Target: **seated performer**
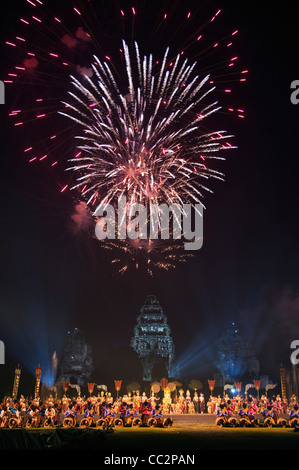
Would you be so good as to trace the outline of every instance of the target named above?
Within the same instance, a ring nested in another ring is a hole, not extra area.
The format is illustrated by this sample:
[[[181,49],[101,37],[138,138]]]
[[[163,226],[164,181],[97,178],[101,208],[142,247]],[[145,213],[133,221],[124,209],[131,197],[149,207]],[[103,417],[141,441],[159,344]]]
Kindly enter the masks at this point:
[[[122,420],[124,427],[127,423],[127,412],[128,406],[126,402],[122,402],[119,410],[120,414],[120,419]]]
[[[296,404],[290,409],[289,416],[289,422],[290,426],[297,426],[299,423],[299,416],[298,405]]]
[[[162,424],[162,420],[163,416],[162,407],[161,405],[156,405],[156,407],[152,410],[151,417],[155,419],[156,420],[156,424],[157,426],[161,426]]]
[[[94,417],[95,413],[93,408],[91,404],[89,403],[88,405],[84,405],[84,411],[83,413],[84,417],[87,421],[89,426],[93,423],[94,419]]]
[[[268,405],[262,412],[262,414],[264,418],[264,423],[270,425],[276,424],[275,419],[275,414],[271,405]]]
[[[4,427],[5,423],[5,407],[1,405],[0,408],[0,427]]]
[[[245,423],[249,424],[253,424],[254,420],[254,418],[253,409],[249,408],[247,403],[243,403],[243,404],[239,411],[240,423],[241,424],[245,424]]]
[[[250,403],[248,409],[248,414],[250,418],[253,423],[258,424],[258,420],[256,420],[257,407],[256,406],[254,403]]]
[[[4,405],[1,411],[1,422],[0,427],[6,427],[8,424],[9,419],[12,415],[11,410],[10,412],[10,407]]]
[[[225,404],[221,403],[223,404],[221,404],[217,407],[216,414],[217,417],[227,416],[227,413]]]
[[[231,414],[227,411],[227,407],[226,403],[221,403],[218,407],[216,411],[216,424],[219,426],[223,426],[227,425],[228,419],[230,415]]]
[[[105,404],[103,403],[99,403],[98,406],[98,414],[100,418],[104,418]]]
[[[68,425],[75,426],[76,422],[76,413],[75,408],[73,405],[72,407],[68,407],[66,411],[65,412],[64,417],[66,421],[64,422]],[[67,417],[67,421],[66,419]]]
[[[44,419],[44,423],[49,426],[54,426],[54,422],[56,413],[54,407],[50,406],[48,406],[45,411]]]
[[[27,411],[26,426],[31,427],[38,427],[39,423],[40,415],[38,406],[32,405],[31,406]]]
[[[22,425],[22,420],[20,411],[20,407],[14,406],[11,410],[11,417],[9,418],[8,425],[10,428],[20,426]]]
[[[104,417],[106,421],[107,426],[110,427],[112,426],[114,419],[116,415],[115,411],[110,403],[107,403],[104,412]]]
[[[142,405],[140,410],[141,414],[141,421],[143,426],[146,426],[149,418],[151,414],[151,408],[149,403],[148,402],[144,402]]]
[[[127,407],[125,413],[125,418],[124,425],[127,426],[128,426],[132,425],[133,420],[138,417],[138,412],[136,408],[134,408],[132,404],[131,405],[127,405]]]

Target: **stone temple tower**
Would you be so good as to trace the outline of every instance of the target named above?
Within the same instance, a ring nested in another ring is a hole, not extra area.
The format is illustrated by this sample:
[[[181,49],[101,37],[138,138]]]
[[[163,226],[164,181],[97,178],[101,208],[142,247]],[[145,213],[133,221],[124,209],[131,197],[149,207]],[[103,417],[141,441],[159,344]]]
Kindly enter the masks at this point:
[[[62,358],[60,364],[60,372],[58,382],[75,380],[75,383],[81,386],[86,385],[90,378],[90,376],[93,370],[93,365],[91,348],[85,341],[83,334],[77,327],[68,332],[65,342]]]
[[[167,323],[167,318],[162,309],[157,299],[154,295],[148,295],[137,319],[137,324],[134,330],[134,336],[131,341],[131,345],[138,355],[141,361],[143,368],[143,381],[152,381],[152,370],[155,364],[164,363],[169,376],[174,357],[174,346],[170,328]]]
[[[224,382],[229,381],[238,380],[244,376],[255,377],[259,376],[259,362],[256,358],[252,346],[248,340],[242,336],[238,323],[233,321],[227,323],[222,335],[219,339],[217,359],[217,368],[223,378]]]

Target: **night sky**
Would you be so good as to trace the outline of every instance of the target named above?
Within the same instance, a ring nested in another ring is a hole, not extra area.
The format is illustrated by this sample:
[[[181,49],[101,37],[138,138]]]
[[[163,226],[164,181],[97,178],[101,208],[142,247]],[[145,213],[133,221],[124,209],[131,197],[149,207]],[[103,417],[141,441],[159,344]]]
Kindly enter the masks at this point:
[[[298,203],[299,107],[290,102],[291,82],[299,78],[298,48],[299,12],[291,2],[285,2],[276,9],[273,2],[245,2],[206,2],[206,10],[212,14],[219,8],[224,9],[220,24],[236,24],[240,32],[237,43],[238,52],[249,71],[247,84],[237,90],[247,118],[240,120],[227,119],[221,126],[235,134],[238,149],[231,152],[222,166],[226,176],[225,181],[212,183],[213,194],[205,195],[204,234],[203,246],[192,259],[170,272],[159,272],[151,280],[145,273],[139,272],[120,277],[112,276],[111,265],[95,240],[86,233],[73,233],[70,221],[74,204],[70,194],[60,193],[54,178],[43,166],[29,166],[24,157],[23,146],[14,127],[10,124],[7,113],[16,97],[10,90],[5,105],[0,105],[1,127],[1,289],[0,293],[1,309],[0,336],[6,347],[6,365],[0,365],[1,390],[11,387],[14,367],[19,363],[30,375],[38,364],[48,360],[55,350],[59,353],[67,328],[79,327],[94,351],[95,383],[102,383],[106,377],[120,379],[123,370],[136,367],[135,357],[128,350],[137,317],[147,295],[151,293],[156,295],[168,319],[176,349],[176,365],[185,364],[184,374],[200,379],[215,371],[214,361],[217,343],[227,321],[239,321],[242,332],[252,342],[263,373],[277,380],[280,364],[290,367],[290,343],[299,337],[299,288]],[[27,2],[2,1],[1,68],[0,80],[6,73],[9,50],[3,43],[16,27],[16,11]],[[178,1],[173,16],[192,7],[192,2]],[[132,358],[132,366],[124,363],[124,357]],[[138,4],[149,8],[151,1]],[[145,31],[151,26],[147,21]],[[111,26],[111,34],[116,34]]]

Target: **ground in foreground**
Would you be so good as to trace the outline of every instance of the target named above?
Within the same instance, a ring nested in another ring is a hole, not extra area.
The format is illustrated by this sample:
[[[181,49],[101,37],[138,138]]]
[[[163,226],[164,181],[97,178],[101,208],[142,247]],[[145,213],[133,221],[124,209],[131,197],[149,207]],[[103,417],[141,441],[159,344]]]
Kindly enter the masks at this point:
[[[244,450],[249,451],[290,451],[299,449],[299,432],[294,432],[294,428],[238,428],[221,428],[213,424],[177,424],[167,428],[115,428],[106,431],[95,428],[49,428],[33,430],[19,429],[0,429],[0,450],[94,450],[100,452],[103,457],[118,453],[122,455],[137,455],[141,452],[148,454],[153,454],[169,452],[175,455],[182,453],[213,451],[225,451],[229,450],[236,451]]]

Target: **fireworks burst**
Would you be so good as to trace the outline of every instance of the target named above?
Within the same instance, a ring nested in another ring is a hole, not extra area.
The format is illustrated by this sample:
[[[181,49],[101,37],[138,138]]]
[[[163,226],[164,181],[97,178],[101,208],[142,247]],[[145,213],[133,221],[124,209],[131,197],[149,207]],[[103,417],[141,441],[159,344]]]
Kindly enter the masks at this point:
[[[101,206],[108,203],[116,203],[118,197],[125,196],[130,203],[137,203],[148,205],[149,201],[169,204],[202,203],[200,190],[209,188],[200,181],[211,177],[223,179],[223,174],[208,167],[206,161],[211,158],[223,158],[215,155],[221,150],[234,148],[228,141],[229,136],[223,131],[205,133],[200,130],[201,121],[220,109],[217,102],[205,105],[204,100],[215,87],[204,88],[210,77],[191,76],[196,64],[189,65],[187,59],[180,64],[181,55],[178,55],[171,70],[166,68],[168,50],[166,51],[159,72],[154,74],[152,55],[141,60],[138,46],[135,42],[137,73],[134,69],[127,45],[123,41],[128,84],[128,93],[123,95],[107,62],[102,63],[97,57],[92,67],[98,83],[85,76],[86,85],[74,77],[70,77],[77,93],[69,92],[75,103],[64,102],[67,111],[61,113],[73,120],[83,128],[83,134],[77,137],[83,144],[78,146],[78,158],[72,159],[73,165],[70,169],[78,173],[77,182],[71,189],[80,190],[88,205],[98,202]]]
[[[231,136],[224,130],[210,130],[207,123],[214,114],[227,112],[244,118],[244,112],[240,107],[224,106],[214,97],[216,91],[229,96],[232,90],[224,82],[219,63],[207,67],[199,51],[200,61],[186,59],[186,50],[180,50],[175,56],[167,45],[160,60],[156,56],[156,50],[143,56],[138,41],[131,41],[131,48],[125,39],[118,36],[120,60],[111,60],[111,53],[105,55],[90,24],[91,15],[77,6],[72,9],[73,18],[64,23],[59,13],[48,13],[40,0],[27,0],[29,14],[19,19],[26,32],[6,41],[7,46],[17,50],[18,62],[4,81],[8,84],[16,84],[36,93],[33,97],[33,106],[17,106],[9,112],[15,126],[26,129],[26,137],[30,136],[26,124],[39,123],[39,140],[29,141],[24,150],[29,162],[47,162],[50,169],[62,168],[63,174],[57,172],[61,192],[72,190],[76,198],[85,202],[91,213],[104,204],[113,203],[121,196],[125,196],[129,204],[140,203],[147,206],[152,203],[161,204],[203,204],[203,191],[212,191],[208,179],[224,179],[224,174],[211,166],[210,162],[224,158],[223,152],[236,147],[230,142]],[[133,260],[136,268],[141,264],[133,253],[144,253],[152,274],[152,266],[168,269],[186,257],[179,252],[177,241],[153,241],[149,240],[104,241],[100,243],[115,255],[114,261],[118,263],[124,258],[118,255],[118,250]],[[244,82],[247,70],[237,69],[238,57],[231,53],[234,38],[239,31],[233,30],[227,38],[212,42],[204,48],[208,55],[223,48],[229,56],[220,62],[234,82]],[[199,49],[203,39],[202,27],[197,25],[190,41]],[[133,6],[130,11],[119,10],[121,21],[130,16],[136,20],[137,12]],[[160,11],[159,30],[170,16]],[[214,24],[220,13],[220,9],[210,18],[210,24]],[[184,22],[192,20],[192,12],[187,12]],[[37,43],[35,33],[44,39]],[[120,271],[127,271],[126,261]]]
[[[183,263],[193,256],[191,253],[186,253],[179,241],[174,240],[170,243],[163,240],[153,240],[149,238],[147,239],[139,239],[133,240],[129,239],[123,240],[103,240],[102,245],[106,250],[112,254],[111,259],[112,267],[117,274],[124,274],[132,269],[145,272],[150,276],[154,277],[155,273],[160,270],[167,271],[176,268],[179,263]]]

